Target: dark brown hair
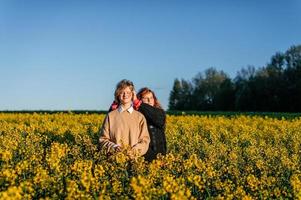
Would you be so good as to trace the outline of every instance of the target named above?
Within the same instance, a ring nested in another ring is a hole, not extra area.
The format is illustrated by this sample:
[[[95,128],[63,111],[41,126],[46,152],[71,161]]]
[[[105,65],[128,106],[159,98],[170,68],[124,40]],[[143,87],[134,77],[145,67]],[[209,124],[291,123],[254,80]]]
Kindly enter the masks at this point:
[[[142,87],[144,88],[141,88],[137,94],[137,98],[140,100],[142,100],[143,96],[147,94],[148,93],[152,93],[154,100],[154,107],[156,107],[162,109],[163,109],[161,106],[161,105],[156,96],[154,92],[150,89],[146,87]]]

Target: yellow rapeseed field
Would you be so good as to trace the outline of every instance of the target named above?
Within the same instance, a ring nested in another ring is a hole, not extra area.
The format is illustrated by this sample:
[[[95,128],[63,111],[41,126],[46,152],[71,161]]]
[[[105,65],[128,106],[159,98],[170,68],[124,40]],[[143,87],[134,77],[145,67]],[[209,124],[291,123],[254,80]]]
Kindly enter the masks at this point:
[[[301,118],[288,120],[263,117],[238,116],[234,117],[182,116],[167,116],[166,132],[168,144],[168,155],[160,157],[151,163],[147,163],[141,158],[131,160],[122,152],[108,158],[101,154],[98,148],[99,130],[105,115],[95,114],[0,114],[0,199],[182,199],[301,199]]]

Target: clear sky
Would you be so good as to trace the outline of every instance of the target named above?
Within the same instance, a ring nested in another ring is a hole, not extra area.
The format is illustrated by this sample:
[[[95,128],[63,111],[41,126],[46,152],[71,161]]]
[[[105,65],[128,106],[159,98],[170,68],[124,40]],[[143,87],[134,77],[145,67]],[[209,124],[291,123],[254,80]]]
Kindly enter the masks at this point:
[[[248,1],[234,0],[210,0],[109,0],[105,1],[81,0],[0,0],[0,110],[31,110],[42,109],[53,110],[60,109],[67,110],[80,109],[107,110],[112,101],[116,83],[125,78],[133,81],[137,89],[147,86],[155,91],[164,108],[167,109],[169,95],[175,78],[183,78],[189,81],[198,73],[210,67],[214,67],[227,73],[233,79],[238,70],[249,65],[260,67],[264,66],[277,51],[284,52],[291,46],[301,44],[301,0],[252,0]]]

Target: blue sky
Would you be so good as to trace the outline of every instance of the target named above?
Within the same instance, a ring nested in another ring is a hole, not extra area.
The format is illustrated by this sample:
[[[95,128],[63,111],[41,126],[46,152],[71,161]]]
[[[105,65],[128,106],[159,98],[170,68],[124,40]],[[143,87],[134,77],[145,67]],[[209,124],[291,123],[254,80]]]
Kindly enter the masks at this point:
[[[112,101],[116,83],[124,78],[132,80],[138,89],[146,85],[155,91],[164,108],[167,109],[169,94],[175,78],[183,78],[190,81],[197,73],[211,67],[215,67],[226,72],[233,79],[238,70],[249,65],[260,67],[264,66],[277,51],[285,52],[290,46],[301,44],[301,3],[297,0],[280,1],[264,0],[243,1],[233,0],[226,1],[218,0],[207,1],[153,0],[121,0],[99,1],[53,0],[45,1],[0,0],[0,110],[32,110],[41,109],[54,110],[59,109],[68,110],[79,109],[106,110]]]

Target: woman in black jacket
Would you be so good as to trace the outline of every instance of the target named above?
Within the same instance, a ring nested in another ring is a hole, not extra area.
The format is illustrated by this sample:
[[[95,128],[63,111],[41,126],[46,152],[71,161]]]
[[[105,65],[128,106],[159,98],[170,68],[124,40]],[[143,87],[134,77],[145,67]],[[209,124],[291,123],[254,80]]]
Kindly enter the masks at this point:
[[[149,133],[151,141],[150,140],[149,148],[147,152],[144,156],[146,160],[150,162],[156,158],[157,154],[162,153],[160,154],[165,155],[167,151],[166,143],[165,128],[166,116],[165,112],[162,108],[154,92],[146,87],[139,90],[137,94],[138,101],[134,99],[134,106],[137,110],[143,114],[146,119]]]
[[[150,137],[150,141],[149,148],[147,152],[144,156],[146,161],[150,162],[155,159],[158,154],[166,155],[167,149],[165,132],[166,116],[165,112],[162,108],[154,92],[146,87],[141,89],[137,92],[137,98],[134,94],[133,106],[136,110],[142,113],[146,119],[149,133]],[[111,106],[109,111],[117,109],[117,105],[114,101]]]

